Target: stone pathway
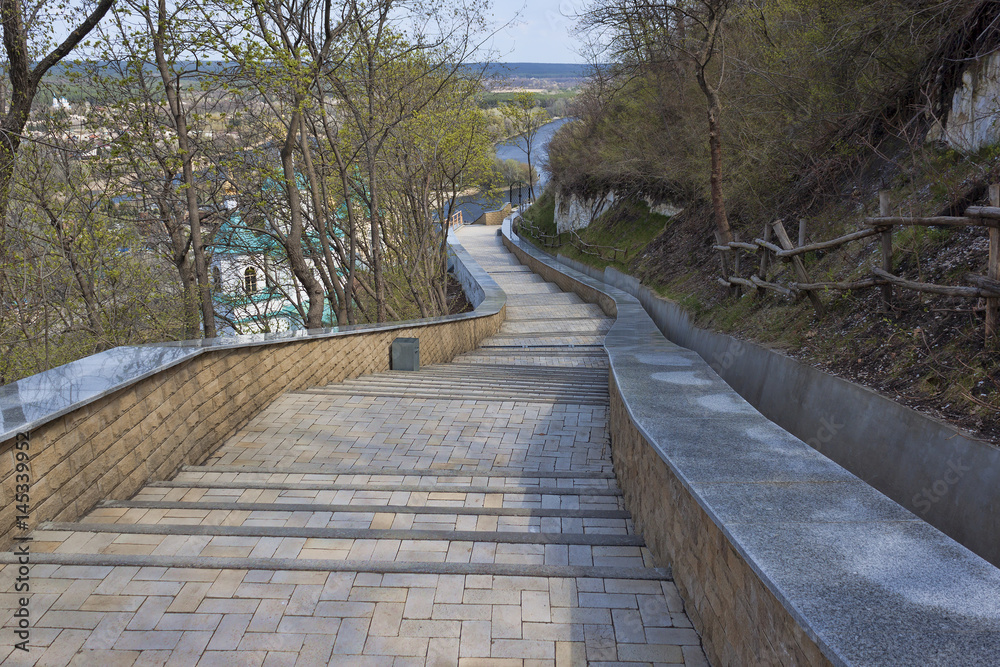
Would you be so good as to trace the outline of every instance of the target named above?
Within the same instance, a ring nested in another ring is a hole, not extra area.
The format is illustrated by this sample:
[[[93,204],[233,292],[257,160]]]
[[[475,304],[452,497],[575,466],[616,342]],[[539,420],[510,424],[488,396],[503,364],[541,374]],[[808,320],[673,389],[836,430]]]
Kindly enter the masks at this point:
[[[504,251],[492,228],[464,228],[459,239],[508,294],[508,319],[499,334],[450,364],[428,367],[416,373],[379,373],[336,385],[285,394],[224,444],[204,465],[186,467],[170,481],[149,484],[129,501],[105,501],[77,523],[46,524],[34,532],[33,550],[54,563],[32,565],[31,652],[13,650],[13,565],[0,574],[0,659],[6,665],[462,665],[707,664],[674,586],[635,533],[612,472],[607,433],[607,364],[600,342],[611,323],[598,308],[539,279]]]

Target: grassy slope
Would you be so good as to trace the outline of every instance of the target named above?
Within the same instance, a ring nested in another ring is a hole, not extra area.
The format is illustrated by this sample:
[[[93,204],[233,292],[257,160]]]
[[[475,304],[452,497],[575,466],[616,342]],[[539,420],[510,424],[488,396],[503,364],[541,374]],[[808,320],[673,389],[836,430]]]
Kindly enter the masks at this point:
[[[578,231],[579,238],[588,245],[603,246],[602,257],[594,255],[597,251],[585,252],[572,243],[570,234],[563,234],[559,239],[564,242],[546,248],[551,252],[562,254],[600,268],[611,266],[623,271],[629,271],[630,261],[640,253],[669,225],[671,218],[651,212],[644,201],[622,201],[603,215],[597,223]],[[556,235],[554,218],[555,203],[551,193],[547,192],[525,214],[525,218],[531,222],[544,234]],[[621,251],[612,255],[611,248]]]

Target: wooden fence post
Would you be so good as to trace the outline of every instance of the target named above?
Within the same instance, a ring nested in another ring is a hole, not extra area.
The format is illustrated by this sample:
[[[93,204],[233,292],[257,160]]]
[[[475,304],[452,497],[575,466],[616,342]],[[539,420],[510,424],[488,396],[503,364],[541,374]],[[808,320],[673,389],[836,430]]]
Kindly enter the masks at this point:
[[[767,276],[769,268],[770,250],[765,247],[760,247],[761,256],[758,277],[762,281],[767,281]],[[771,239],[772,229],[770,223],[765,223],[763,233],[763,241],[768,244]],[[758,286],[757,291],[759,296],[763,296],[765,292],[764,288]]]
[[[739,278],[741,271],[741,253],[738,251],[733,253],[734,255],[734,275]],[[740,237],[738,232],[734,231],[733,236],[734,241],[739,242]]]
[[[782,222],[778,219],[772,226],[782,248],[786,250],[791,250],[794,248]],[[801,257],[797,255],[791,257],[799,282],[804,283],[809,283],[811,282]],[[814,290],[806,290],[809,298],[815,308],[818,318],[823,315],[823,306],[822,302]]]
[[[798,247],[801,247],[805,245],[807,221],[804,218],[799,220],[798,241]]]
[[[722,276],[724,280],[728,281],[730,276],[728,263],[725,252],[720,251],[718,254],[720,259]],[[722,239],[718,232],[719,231],[714,232],[714,236],[717,245],[722,245]]]
[[[892,247],[892,227],[888,227],[881,235],[882,265],[882,269],[888,273],[893,274]],[[881,217],[888,217],[890,210],[890,192],[887,190],[879,190],[879,209]],[[884,312],[890,312],[893,296],[893,288],[891,284],[882,285],[883,305]]]
[[[987,277],[992,280],[1000,280],[1000,228],[992,225],[989,229],[989,252]],[[986,298],[986,316],[985,337],[987,346],[992,344],[996,339],[998,324],[998,308],[1000,308],[1000,299],[992,298]],[[989,188],[990,206],[995,207],[1000,207],[1000,184],[990,184]]]

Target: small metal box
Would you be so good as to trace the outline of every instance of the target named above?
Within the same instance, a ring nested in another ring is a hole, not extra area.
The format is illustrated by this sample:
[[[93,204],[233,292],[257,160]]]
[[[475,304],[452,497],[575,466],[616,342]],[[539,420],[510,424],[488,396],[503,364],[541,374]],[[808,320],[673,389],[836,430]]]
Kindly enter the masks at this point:
[[[391,369],[398,371],[418,371],[420,367],[419,346],[419,338],[396,338],[391,345]]]

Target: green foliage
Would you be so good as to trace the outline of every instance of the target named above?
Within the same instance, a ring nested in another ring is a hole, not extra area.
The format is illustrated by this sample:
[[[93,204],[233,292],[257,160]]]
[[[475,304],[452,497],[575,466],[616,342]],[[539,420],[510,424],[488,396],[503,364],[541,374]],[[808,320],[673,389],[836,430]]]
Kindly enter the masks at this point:
[[[581,242],[594,246],[601,246],[600,250],[577,247],[571,234],[559,234],[559,244],[545,246],[549,252],[560,253],[599,268],[613,266],[628,273],[630,261],[642,253],[649,244],[670,223],[671,218],[652,212],[644,201],[620,200],[585,228],[576,232]],[[556,235],[554,197],[549,190],[525,212],[524,216],[534,228],[543,234],[552,236]]]
[[[524,212],[523,217],[544,234],[556,235],[555,212],[555,200],[551,189],[547,189],[543,195],[529,208]]]
[[[838,133],[871,118],[910,142],[909,116],[895,117],[894,105],[921,65],[977,3],[966,0],[932,1],[885,0],[833,3],[810,0],[779,0],[758,5],[732,4],[722,29],[722,48],[709,67],[709,78],[718,85],[722,108],[723,181],[729,210],[738,229],[742,220],[754,220],[754,228],[788,203],[787,189],[824,165],[847,168],[872,155],[872,138]],[[554,179],[563,189],[583,194],[605,191],[652,194],[683,204],[708,200],[709,184],[705,104],[683,50],[667,50],[655,57],[640,51],[596,75],[576,101],[575,115],[581,121],[564,127],[550,145],[550,164]],[[639,21],[612,27],[641,42],[650,23]],[[837,182],[819,179],[805,198],[836,190]],[[628,6],[638,13],[639,3],[596,3],[612,13]],[[650,35],[649,40],[666,44],[679,35]],[[647,11],[666,11],[667,3]]]
[[[536,106],[545,111],[552,117],[558,117],[565,116],[571,105],[579,93],[578,89],[549,93],[534,93],[534,101]],[[487,92],[482,94],[480,102],[483,109],[495,109],[500,108],[515,101],[520,93],[514,92]]]

